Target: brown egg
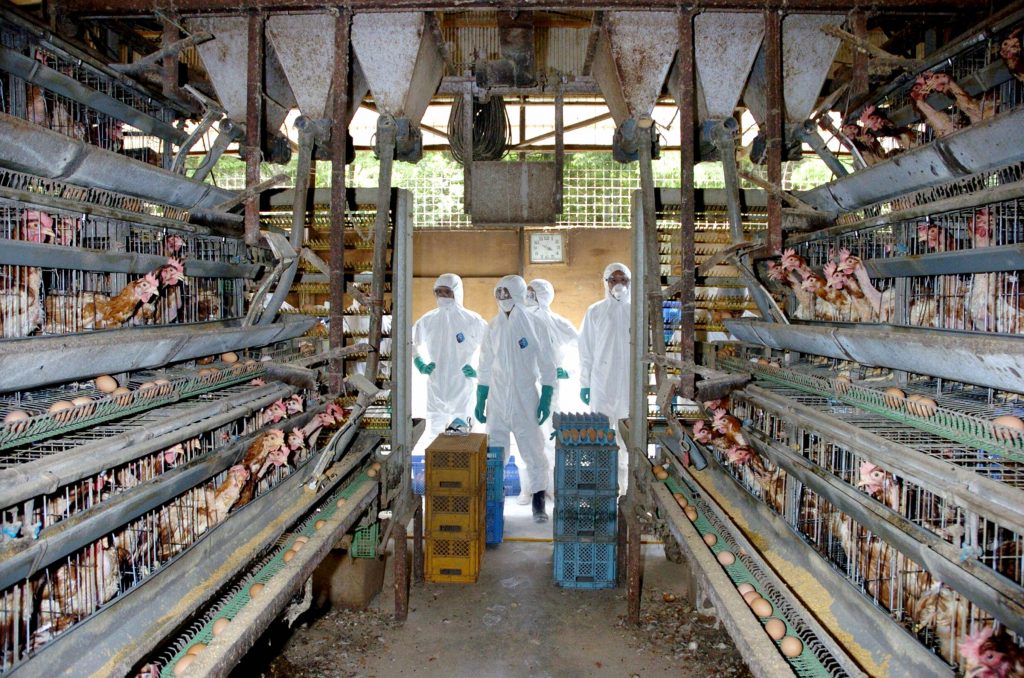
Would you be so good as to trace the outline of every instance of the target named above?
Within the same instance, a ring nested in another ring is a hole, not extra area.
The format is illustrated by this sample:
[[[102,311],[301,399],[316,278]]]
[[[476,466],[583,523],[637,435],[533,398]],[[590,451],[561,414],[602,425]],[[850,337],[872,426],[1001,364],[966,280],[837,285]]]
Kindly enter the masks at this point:
[[[756,590],[752,590],[742,595],[745,602],[750,606],[754,601],[762,598],[760,594]]]
[[[91,416],[95,410],[95,405],[93,399],[87,396],[81,396],[74,398],[71,402],[79,411],[79,417],[84,418]]]
[[[696,521],[698,518],[698,512],[693,506],[689,506],[684,509],[685,516],[692,521]]]
[[[290,550],[297,552],[297,551],[301,550],[305,543],[301,541],[297,541],[291,546]]]
[[[1024,432],[1024,421],[1017,417],[1012,415],[1003,415],[991,420],[994,425],[1014,429],[1008,431],[1004,429],[994,429],[994,434],[997,439],[1010,441],[1016,438],[1020,438]]]
[[[141,397],[150,398],[154,397],[158,394],[156,388],[156,384],[153,382],[145,382],[140,385],[138,389]]]
[[[322,529],[327,523],[326,521],[321,519],[322,520],[317,520],[314,525],[314,529],[318,530]]]
[[[679,493],[673,494],[673,496],[679,506],[684,509],[688,506],[688,502],[685,496]]]
[[[889,407],[893,409],[899,409],[902,407],[905,396],[905,392],[899,388],[893,387],[889,387],[884,392],[884,400]]]
[[[837,393],[844,394],[848,392],[852,383],[850,377],[844,375],[840,375],[834,380],[833,384],[834,388]]]
[[[158,393],[161,395],[166,395],[170,394],[173,390],[172,386],[170,381],[166,379],[157,379],[153,381],[154,385],[158,388]]]
[[[703,541],[710,547],[714,546],[717,542],[717,536],[712,533],[708,533],[703,536]]]
[[[378,470],[371,467],[366,471],[366,475],[370,478],[375,478],[378,474]]]
[[[251,599],[255,599],[261,594],[265,587],[265,585],[261,583],[257,583],[252,585],[249,589],[249,595]]]
[[[296,543],[300,543],[304,544],[308,542],[309,538],[305,536],[300,536],[296,537]]]
[[[771,364],[769,360],[765,358],[762,357],[757,359],[756,364],[760,366],[768,366]]]
[[[52,404],[48,409],[48,413],[53,414],[55,420],[62,423],[66,423],[74,417],[71,413],[63,413],[67,410],[74,408],[74,406],[72,402],[64,400],[58,400]]]
[[[737,590],[742,597],[747,593],[755,591],[754,585],[745,582],[737,585]]]
[[[111,394],[115,402],[125,407],[131,403],[131,391],[125,387],[117,387]]]
[[[380,470],[382,466],[380,462],[375,462],[371,464],[371,468],[375,470]]]
[[[186,654],[185,656],[178,660],[174,667],[173,674],[175,676],[180,676],[184,675],[188,667],[195,661],[196,657],[193,655]]]
[[[294,551],[288,550],[290,551],[285,552],[284,556],[283,557],[283,561],[286,563],[290,562],[295,556],[296,555]]]
[[[18,424],[17,422],[23,422],[31,417],[27,412],[20,410],[12,410],[5,415],[3,422],[5,425],[9,426],[12,431],[16,433],[20,433],[27,429],[28,425],[27,423]]]
[[[765,622],[765,630],[772,639],[776,641],[780,640],[786,634],[786,625],[782,620],[775,617],[772,617]]]
[[[786,636],[782,639],[781,646],[781,652],[787,657],[793,658],[799,656],[803,650],[803,644],[799,639],[793,636]]]
[[[663,601],[667,603],[672,603],[676,601],[676,596],[669,592],[663,592]]]
[[[762,597],[759,599],[754,601],[750,606],[753,612],[759,617],[763,618],[768,617],[772,614],[773,610],[771,603]]]
[[[720,564],[724,566],[732,565],[735,561],[735,555],[729,551],[722,551],[717,554],[717,558]]]
[[[938,405],[933,399],[922,396],[916,401],[916,414],[923,417],[931,417],[936,414]]]
[[[222,354],[221,354],[220,358],[223,363],[233,364],[239,361],[238,355],[234,352],[227,352]]]
[[[210,364],[215,361],[215,356],[207,356],[197,360],[196,363],[198,365],[206,365]]]
[[[337,507],[341,507],[347,503],[347,499],[343,497],[341,498],[340,498],[336,501],[336,505]]]
[[[118,388],[118,383],[114,378],[107,375],[103,375],[96,378],[94,382],[95,387],[101,392],[106,393],[111,393]]]
[[[214,623],[212,629],[212,635],[217,638],[226,628],[229,625],[230,621],[228,618],[218,618]]]
[[[208,645],[204,643],[200,642],[192,645],[186,652],[186,656],[190,656],[197,655],[203,651]]]
[[[669,475],[666,470],[662,467],[657,465],[653,467],[653,473],[656,479],[661,480],[665,480]]]

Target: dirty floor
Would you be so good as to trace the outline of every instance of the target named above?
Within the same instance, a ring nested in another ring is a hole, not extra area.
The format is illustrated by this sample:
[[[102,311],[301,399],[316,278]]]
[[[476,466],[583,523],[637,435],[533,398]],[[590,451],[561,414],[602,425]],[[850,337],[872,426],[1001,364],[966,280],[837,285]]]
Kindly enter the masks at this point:
[[[626,624],[624,590],[575,591],[558,588],[552,582],[552,544],[534,539],[550,538],[550,525],[534,526],[527,507],[518,507],[511,498],[506,503],[506,536],[515,539],[487,549],[479,582],[474,585],[427,584],[412,587],[409,618],[403,626],[393,623],[393,581],[389,566],[384,589],[367,611],[336,610],[305,617],[295,629],[271,628],[234,675],[284,677],[357,676],[382,678],[396,676],[499,678],[539,678],[683,676],[749,676],[727,633],[712,617],[697,613],[686,604],[680,582],[681,567],[666,560],[659,544],[645,545],[645,594],[640,627]]]

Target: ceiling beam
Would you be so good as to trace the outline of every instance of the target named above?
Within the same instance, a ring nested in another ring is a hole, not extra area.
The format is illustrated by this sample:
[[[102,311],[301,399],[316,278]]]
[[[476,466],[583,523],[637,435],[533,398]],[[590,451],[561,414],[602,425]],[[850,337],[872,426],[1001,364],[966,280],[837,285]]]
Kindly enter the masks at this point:
[[[63,0],[63,9],[70,13],[107,15],[128,14],[135,15],[156,10],[181,13],[224,12],[238,13],[253,10],[322,10],[325,5],[321,0]],[[695,0],[691,3],[694,9],[763,11],[777,9],[793,12],[826,12],[847,11],[860,8],[874,12],[884,12],[888,10],[923,10],[955,7],[960,11],[971,9],[986,9],[990,0],[853,0]],[[460,10],[612,10],[618,9],[649,10],[677,9],[679,0],[466,0],[456,6]],[[451,0],[348,0],[343,4],[353,12],[372,11],[441,11],[454,9]]]

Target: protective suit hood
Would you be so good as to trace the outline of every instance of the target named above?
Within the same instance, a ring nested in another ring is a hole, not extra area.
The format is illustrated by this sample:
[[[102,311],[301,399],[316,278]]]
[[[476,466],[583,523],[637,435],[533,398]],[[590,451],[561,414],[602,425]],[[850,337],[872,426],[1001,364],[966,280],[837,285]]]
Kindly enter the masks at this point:
[[[433,288],[435,290],[439,287],[448,287],[452,289],[454,296],[455,302],[459,307],[463,307],[464,292],[461,277],[455,274],[447,273],[439,276],[435,282]]]
[[[616,262],[614,262],[605,267],[602,279],[602,286],[604,290],[604,296],[606,300],[616,301],[612,295],[607,282],[608,277],[615,271],[622,271],[626,276],[630,283],[632,278],[630,269],[624,264]],[[624,301],[628,302],[628,298]]]
[[[527,289],[527,285],[524,279],[518,275],[507,275],[498,282],[494,289],[495,295],[500,287],[507,289],[513,302],[518,306],[525,306],[525,297]]]
[[[549,308],[554,299],[555,294],[553,286],[549,281],[542,279],[534,279],[529,283],[529,287],[533,288],[539,306],[543,308]]]

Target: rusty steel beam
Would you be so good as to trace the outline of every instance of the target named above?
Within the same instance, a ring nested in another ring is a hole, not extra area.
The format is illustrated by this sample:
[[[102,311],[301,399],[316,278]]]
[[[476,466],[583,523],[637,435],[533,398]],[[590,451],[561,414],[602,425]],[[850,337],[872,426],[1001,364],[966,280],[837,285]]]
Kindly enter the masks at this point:
[[[413,518],[413,581],[419,585],[425,582],[424,572],[423,531],[423,513],[422,500],[418,495],[415,499],[417,506]]]
[[[765,11],[765,30],[764,45],[766,60],[766,98],[767,168],[768,182],[774,186],[782,186],[783,128],[783,90],[782,15],[780,11]],[[780,196],[768,194],[767,217],[768,229],[766,247],[769,253],[776,254],[781,250],[782,240],[782,204]]]
[[[868,59],[867,53],[860,50],[854,50],[850,95],[853,100],[859,100],[866,96],[869,90]],[[867,13],[860,8],[851,13],[850,21],[854,36],[865,41],[868,39],[867,22]]]
[[[676,10],[681,4],[676,0],[466,0],[455,5],[449,0],[350,0],[344,5],[352,12],[395,11],[445,11],[456,7],[460,10],[644,10],[649,9]],[[321,10],[324,4],[316,0],[65,0],[62,7],[70,13],[92,15],[138,14],[156,10],[186,13],[211,12],[236,12],[251,10]],[[686,4],[695,9],[757,11],[784,9],[793,12],[835,12],[863,8],[875,12],[889,10],[932,10],[951,9],[949,0],[801,0],[695,0]],[[957,10],[986,10],[990,4],[989,0],[957,0]]]
[[[398,521],[393,524],[394,552],[394,577],[395,617],[396,621],[403,622],[407,619],[409,606],[410,580],[407,545],[407,531],[404,523]]]
[[[626,581],[627,561],[626,563],[627,545],[627,527],[626,516],[623,503],[620,502],[617,508],[617,523],[616,570],[616,585],[620,587],[624,586]]]
[[[639,522],[629,510],[627,536],[627,616],[630,623],[639,625],[640,619],[642,590],[643,566],[641,555],[641,530]]]
[[[334,350],[344,346],[343,312],[345,307],[344,298],[344,234],[346,203],[345,166],[348,127],[346,122],[349,100],[350,28],[351,13],[342,10],[336,18],[335,35],[335,56],[332,86],[334,101],[332,127],[331,160],[331,226],[329,236],[329,261],[331,282],[329,286],[330,310],[329,334],[330,346]],[[344,360],[339,357],[331,360],[328,372],[329,389],[334,393],[340,392],[344,378]]]
[[[262,126],[263,82],[263,70],[265,55],[264,30],[265,16],[254,11],[248,17],[248,41],[246,135],[245,139],[246,151],[246,188],[252,187],[260,182],[261,147],[260,140]],[[245,203],[244,219],[245,239],[247,244],[256,245],[260,240],[259,215],[259,198],[255,195]]]
[[[695,71],[694,16],[693,11],[685,11],[680,15],[678,64],[680,119],[681,177],[680,212],[681,291],[679,297],[681,305],[680,334],[682,361],[689,363],[694,363],[695,307],[695,213],[694,168],[696,161],[696,119],[695,114],[696,88],[693,75]],[[683,397],[690,398],[694,397],[694,374],[685,372],[681,376],[680,392]]]
[[[172,98],[178,96],[178,67],[179,61],[177,53],[172,53],[165,56],[162,61],[162,75],[161,80],[162,92],[165,97]],[[162,47],[168,47],[180,39],[179,29],[170,19],[163,20]]]

